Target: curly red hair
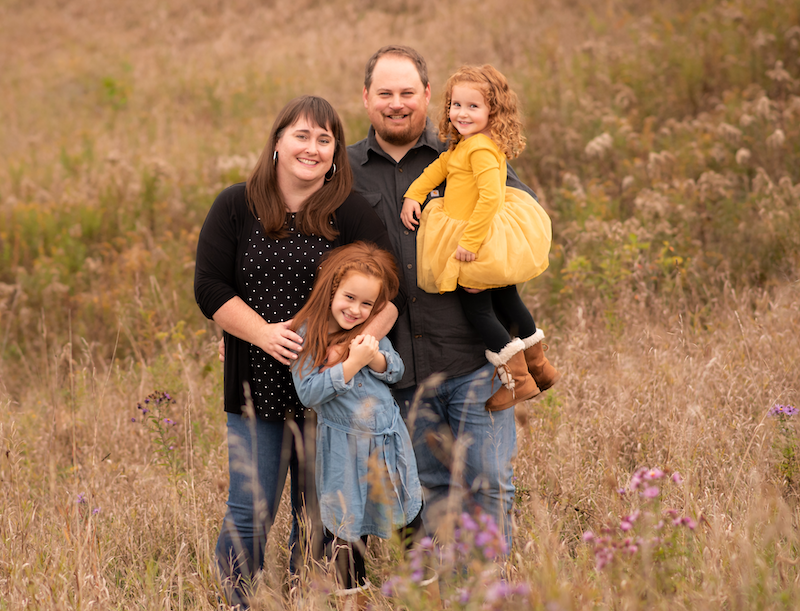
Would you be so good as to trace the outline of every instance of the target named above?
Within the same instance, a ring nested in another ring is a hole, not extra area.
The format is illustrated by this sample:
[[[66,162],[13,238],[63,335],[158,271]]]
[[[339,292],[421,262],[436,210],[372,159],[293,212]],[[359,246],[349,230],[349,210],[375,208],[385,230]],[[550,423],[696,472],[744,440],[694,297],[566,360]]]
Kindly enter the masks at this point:
[[[305,339],[300,357],[294,366],[299,367],[301,372],[307,359],[311,358],[315,368],[323,364],[330,346],[340,344],[345,348],[338,362],[344,361],[349,354],[349,344],[377,314],[381,312],[389,301],[397,295],[399,288],[399,276],[393,255],[371,243],[359,241],[335,249],[326,254],[319,265],[311,294],[304,306],[293,318],[292,329],[296,331],[305,325]],[[333,296],[344,278],[351,273],[358,273],[379,279],[381,283],[381,288],[369,317],[361,324],[352,329],[328,334],[328,328]],[[329,367],[337,363],[326,363]]]
[[[493,140],[509,160],[518,157],[525,147],[525,139],[522,133],[522,126],[517,95],[509,86],[503,74],[487,63],[482,66],[463,66],[450,77],[445,86],[443,110],[439,126],[439,136],[442,141],[450,141],[449,147],[451,150],[464,138],[450,121],[450,110],[453,86],[466,85],[475,88],[483,94],[489,108],[489,125]]]

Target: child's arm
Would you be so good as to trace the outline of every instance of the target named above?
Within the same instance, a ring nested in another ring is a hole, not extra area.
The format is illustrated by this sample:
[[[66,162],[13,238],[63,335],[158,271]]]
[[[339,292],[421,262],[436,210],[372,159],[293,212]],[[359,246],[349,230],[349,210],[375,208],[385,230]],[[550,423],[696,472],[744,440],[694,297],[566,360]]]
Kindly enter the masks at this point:
[[[379,341],[371,335],[360,335],[351,341],[348,358],[343,363],[343,371],[345,383],[349,383],[358,371],[367,366],[375,359],[378,354]]]
[[[447,166],[451,153],[449,150],[442,153],[437,159],[427,166],[423,172],[411,185],[403,197],[412,199],[420,203],[424,202],[428,194],[445,180],[447,176]]]
[[[405,197],[400,217],[403,223],[406,228],[413,231],[419,223],[418,219],[421,217],[421,207],[420,203],[410,198]]]
[[[293,380],[300,402],[305,406],[318,411],[319,406],[348,391],[352,388],[352,384],[348,384],[344,379],[342,371],[342,364],[340,363],[331,368],[323,370],[313,367],[311,358],[305,362],[304,368],[301,372],[296,364],[291,369]]]
[[[373,368],[371,364],[368,370],[372,375],[388,384],[392,384],[398,382],[402,378],[404,371],[404,364],[400,356],[394,349],[388,338],[382,338],[379,344],[379,354],[383,359],[385,366],[380,370]]]

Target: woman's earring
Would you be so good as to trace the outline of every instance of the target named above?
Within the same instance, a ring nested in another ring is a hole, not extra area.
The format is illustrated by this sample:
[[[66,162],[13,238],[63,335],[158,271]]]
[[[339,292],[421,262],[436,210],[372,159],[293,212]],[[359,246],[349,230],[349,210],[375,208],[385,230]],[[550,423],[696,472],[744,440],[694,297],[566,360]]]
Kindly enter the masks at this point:
[[[275,165],[277,164],[278,154],[277,150],[275,150],[273,154],[273,165]]]
[[[335,162],[332,166],[331,170],[328,171],[325,176],[325,181],[328,182],[332,179],[336,172],[336,166]]]

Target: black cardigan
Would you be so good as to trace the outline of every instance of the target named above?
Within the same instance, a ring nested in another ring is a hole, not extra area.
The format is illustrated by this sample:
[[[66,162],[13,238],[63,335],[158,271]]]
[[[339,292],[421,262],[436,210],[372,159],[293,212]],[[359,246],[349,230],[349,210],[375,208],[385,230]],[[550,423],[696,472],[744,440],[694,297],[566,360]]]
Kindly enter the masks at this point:
[[[241,261],[250,235],[257,220],[247,207],[244,182],[223,189],[214,202],[200,232],[197,250],[194,285],[196,301],[205,316],[211,320],[218,309],[236,295],[244,298],[245,292]],[[369,241],[388,251],[393,252],[386,229],[372,207],[358,193],[352,192],[334,213],[334,225],[339,233],[331,245],[335,247],[357,241]],[[240,414],[245,401],[243,384],[250,377],[249,343],[224,332],[225,344],[224,385],[224,411]],[[406,292],[401,273],[400,292],[393,302],[400,312],[405,308]]]

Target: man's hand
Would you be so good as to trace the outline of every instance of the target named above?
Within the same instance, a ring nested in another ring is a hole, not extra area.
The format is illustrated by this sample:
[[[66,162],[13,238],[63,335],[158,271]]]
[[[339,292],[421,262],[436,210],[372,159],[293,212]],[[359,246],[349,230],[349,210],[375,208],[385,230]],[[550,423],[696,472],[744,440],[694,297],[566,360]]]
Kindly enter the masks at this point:
[[[409,198],[405,198],[400,216],[401,220],[406,228],[413,231],[419,224],[418,220],[421,215],[421,207],[419,203],[414,200]]]
[[[476,260],[477,257],[476,254],[465,249],[459,245],[454,255],[457,260],[464,262],[470,262]]]

